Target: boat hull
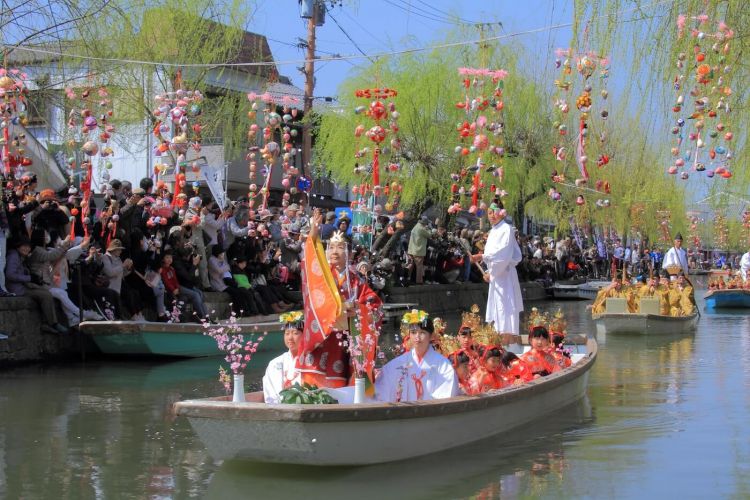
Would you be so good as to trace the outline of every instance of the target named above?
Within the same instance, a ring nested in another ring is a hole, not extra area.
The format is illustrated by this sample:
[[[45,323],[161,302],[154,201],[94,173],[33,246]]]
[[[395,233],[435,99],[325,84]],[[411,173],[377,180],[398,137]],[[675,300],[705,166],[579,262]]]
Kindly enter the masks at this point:
[[[223,354],[218,348],[215,339],[203,334],[205,329],[199,324],[177,323],[173,324],[163,323],[117,321],[107,322],[83,322],[80,326],[81,332],[91,338],[102,353],[113,355],[187,357],[200,357],[215,356]],[[243,332],[258,334],[266,330],[267,336],[258,346],[258,351],[280,351],[284,350],[283,335],[276,321],[243,325]]]
[[[530,383],[477,396],[462,396],[448,399],[407,403],[370,403],[354,405],[268,405],[261,403],[231,403],[225,398],[179,402],[175,406],[177,414],[186,417],[213,457],[219,459],[237,459],[274,463],[326,466],[364,465],[402,460],[450,449],[513,429],[568,405],[585,394],[589,371],[596,358],[596,342],[590,339],[587,356],[570,368]]]
[[[727,308],[750,308],[750,290],[725,289],[723,290],[714,290],[707,292],[704,298],[706,307],[710,309]]]
[[[552,288],[552,293],[554,298],[560,300],[594,300],[601,288],[610,284],[610,282],[598,281],[593,281],[591,282],[587,282],[575,284],[565,284],[561,282],[556,283]]]
[[[606,313],[593,316],[597,329],[597,335],[616,334],[644,334],[648,335],[669,334],[683,334],[693,332],[698,322],[698,313],[696,312],[689,316],[676,317],[648,314],[624,313]]]

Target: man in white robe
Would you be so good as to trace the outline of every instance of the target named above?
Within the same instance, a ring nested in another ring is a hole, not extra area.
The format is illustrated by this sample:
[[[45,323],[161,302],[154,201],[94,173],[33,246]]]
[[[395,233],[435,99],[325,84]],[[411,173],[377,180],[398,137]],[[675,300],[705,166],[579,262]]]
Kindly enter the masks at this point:
[[[740,272],[744,281],[747,282],[750,278],[750,250],[742,255],[739,266],[740,266]]]
[[[377,400],[389,402],[401,402],[449,398],[460,394],[458,384],[458,378],[452,365],[447,359],[435,351],[430,344],[432,325],[430,320],[416,328],[411,330],[410,337],[413,343],[412,349],[387,363],[382,369],[375,382],[375,396]]]
[[[284,342],[288,350],[281,355],[273,359],[268,365],[262,381],[265,402],[271,404],[280,404],[280,392],[290,387],[296,382],[301,382],[300,374],[295,365],[300,339],[302,335],[303,315],[298,311],[282,314],[280,318],[285,321]]]
[[[680,267],[683,274],[687,278],[689,271],[686,251],[682,247],[682,235],[678,232],[674,240],[674,246],[668,250],[664,257],[662,265],[662,269],[667,269],[671,266],[676,265]],[[676,279],[675,274],[670,279]]]
[[[522,259],[521,249],[516,241],[514,227],[505,220],[505,211],[501,205],[493,203],[488,210],[488,217],[492,225],[483,254],[473,255],[472,260],[477,261],[482,260],[487,266],[485,281],[489,282],[488,300],[486,311],[486,322],[494,324],[495,331],[499,333],[510,333],[520,335],[520,313],[523,309],[523,301],[519,282],[516,270],[516,266]]]

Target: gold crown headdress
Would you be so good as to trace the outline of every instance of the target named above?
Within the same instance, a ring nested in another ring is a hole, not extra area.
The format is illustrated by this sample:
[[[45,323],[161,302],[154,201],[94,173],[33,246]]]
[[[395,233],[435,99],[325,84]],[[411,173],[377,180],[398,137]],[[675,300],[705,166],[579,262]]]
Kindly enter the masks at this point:
[[[458,337],[449,335],[443,335],[441,343],[441,350],[442,354],[446,357],[455,352],[461,349],[461,346]]]
[[[473,332],[478,329],[482,325],[482,321],[479,315],[479,306],[475,304],[471,306],[471,307],[469,312],[464,312],[462,315],[462,319],[461,328],[466,327],[470,328]]]
[[[349,244],[346,238],[346,234],[342,231],[338,230],[335,230],[333,234],[329,240],[329,244],[332,243],[345,243]]]
[[[499,333],[495,331],[494,327],[486,323],[474,331],[472,335],[473,339],[478,343],[485,346],[498,346],[502,345],[502,337]]]
[[[549,324],[549,330],[552,335],[552,333],[565,336],[567,332],[567,322],[564,314],[560,308],[554,314]]]
[[[528,325],[529,331],[533,330],[536,327],[542,326],[546,328],[549,323],[548,315],[546,312],[542,313],[535,307],[533,307],[529,315],[528,320]]]

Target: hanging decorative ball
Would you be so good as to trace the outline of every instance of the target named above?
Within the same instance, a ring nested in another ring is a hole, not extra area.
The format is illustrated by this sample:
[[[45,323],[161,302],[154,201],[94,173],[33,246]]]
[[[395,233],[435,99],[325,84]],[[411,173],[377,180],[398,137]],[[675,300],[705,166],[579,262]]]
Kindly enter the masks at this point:
[[[677,167],[673,165],[669,167],[667,172],[672,175],[674,175],[678,173],[678,167]]]
[[[686,180],[690,177],[689,176],[688,172],[682,171],[684,172],[681,172],[680,177],[682,180]]]
[[[381,101],[373,101],[370,105],[369,111],[370,115],[374,120],[378,121],[385,117],[386,113],[386,109],[384,105]]]
[[[296,182],[296,186],[298,190],[303,192],[307,192],[311,189],[312,185],[312,183],[310,179],[306,177],[302,176],[298,178]]]
[[[92,141],[88,141],[83,144],[82,148],[81,148],[84,153],[89,156],[93,156],[97,154],[99,150],[99,149],[98,145],[94,142]]]
[[[379,144],[385,140],[386,135],[386,131],[381,126],[377,125],[369,129],[366,134],[369,139],[374,143]]]

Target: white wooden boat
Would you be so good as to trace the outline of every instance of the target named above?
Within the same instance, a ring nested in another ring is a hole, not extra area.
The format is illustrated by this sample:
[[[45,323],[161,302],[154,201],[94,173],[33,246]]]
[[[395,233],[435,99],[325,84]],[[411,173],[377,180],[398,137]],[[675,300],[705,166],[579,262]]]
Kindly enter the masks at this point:
[[[558,299],[589,300],[594,300],[601,289],[611,284],[611,281],[594,280],[596,281],[577,282],[579,281],[566,281],[556,282],[552,288],[553,298]]]
[[[187,418],[213,457],[219,459],[239,459],[263,462],[325,466],[347,466],[391,462],[429,454],[453,448],[513,429],[568,405],[585,395],[589,371],[596,359],[597,345],[594,340],[588,340],[584,354],[565,370],[520,386],[514,386],[476,396],[462,396],[439,400],[404,403],[378,403],[327,405],[269,405],[262,403],[262,392],[245,395],[250,402],[233,403],[226,397],[185,401],[175,404],[176,413]]]
[[[708,291],[704,297],[706,307],[710,309],[724,308],[743,309],[750,308],[750,290],[740,289],[718,289]]]
[[[587,300],[594,300],[600,290],[608,286],[612,283],[611,281],[601,280],[593,280],[579,286],[578,292],[579,298]]]
[[[575,280],[564,280],[555,282],[552,287],[552,294],[555,299],[568,299],[579,300],[583,298],[579,294],[579,287],[586,284],[585,279],[577,279]]]
[[[598,335],[615,334],[645,334],[649,335],[666,334],[681,334],[693,332],[699,319],[697,310],[692,315],[675,317],[656,314],[622,313],[623,312],[595,314],[592,317],[596,324]]]

